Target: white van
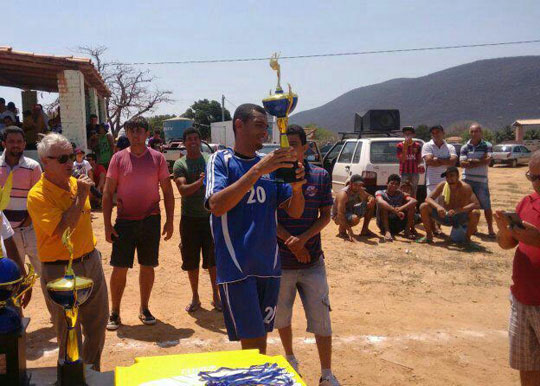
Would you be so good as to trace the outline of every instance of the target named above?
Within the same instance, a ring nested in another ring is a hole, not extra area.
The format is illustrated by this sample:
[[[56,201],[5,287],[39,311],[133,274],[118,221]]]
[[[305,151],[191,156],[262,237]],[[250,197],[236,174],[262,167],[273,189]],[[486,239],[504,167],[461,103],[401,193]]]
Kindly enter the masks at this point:
[[[397,144],[404,141],[404,137],[388,137],[383,137],[343,139],[335,144],[333,148],[328,151],[324,158],[324,167],[332,175],[332,187],[335,194],[344,187],[347,180],[352,174],[360,174],[364,179],[364,183],[366,190],[373,195],[377,190],[386,188],[388,177],[392,174],[399,174],[399,162],[396,152],[396,148]],[[417,195],[418,201],[423,201],[426,195],[425,178],[425,174],[420,174]],[[415,138],[414,140],[423,145],[424,141]]]

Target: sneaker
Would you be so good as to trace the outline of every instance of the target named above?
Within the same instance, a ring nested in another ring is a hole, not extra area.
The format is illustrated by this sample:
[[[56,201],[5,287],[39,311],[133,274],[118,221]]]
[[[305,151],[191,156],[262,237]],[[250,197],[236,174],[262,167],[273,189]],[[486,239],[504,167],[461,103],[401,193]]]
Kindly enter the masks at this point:
[[[337,380],[334,375],[332,375],[325,377],[321,377],[319,382],[319,386],[340,386],[340,384]]]
[[[152,325],[156,324],[156,320],[154,316],[152,315],[148,309],[141,311],[139,318],[142,322],[143,324],[148,325]]]
[[[116,330],[120,327],[121,323],[121,320],[119,315],[115,313],[111,313],[109,319],[107,326],[106,325],[107,330],[112,331]]]

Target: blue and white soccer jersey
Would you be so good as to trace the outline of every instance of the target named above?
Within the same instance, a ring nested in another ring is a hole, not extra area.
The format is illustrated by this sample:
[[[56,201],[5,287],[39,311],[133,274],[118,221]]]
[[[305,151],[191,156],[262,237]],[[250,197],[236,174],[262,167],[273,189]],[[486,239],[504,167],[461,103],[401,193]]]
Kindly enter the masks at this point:
[[[276,183],[273,174],[262,176],[236,206],[220,217],[210,216],[215,245],[216,255],[217,281],[224,306],[225,320],[230,340],[235,340],[259,337],[272,330],[279,289],[279,279],[281,272],[276,233],[277,223],[275,214],[278,207],[292,195],[290,184]],[[206,188],[206,205],[212,195],[235,183],[260,160],[260,156],[250,159],[241,158],[235,155],[231,149],[215,152],[208,161],[205,180]]]

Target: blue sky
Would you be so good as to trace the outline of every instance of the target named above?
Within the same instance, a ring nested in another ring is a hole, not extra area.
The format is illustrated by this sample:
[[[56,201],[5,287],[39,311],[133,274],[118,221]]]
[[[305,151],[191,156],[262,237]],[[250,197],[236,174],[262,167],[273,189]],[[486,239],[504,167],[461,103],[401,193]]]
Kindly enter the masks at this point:
[[[318,1],[172,1],[60,1],[31,1],[32,5],[3,4],[4,15],[13,15],[3,19],[4,37],[0,43],[19,50],[62,55],[74,53],[74,48],[81,45],[108,46],[107,59],[128,62],[229,58],[264,57],[277,50],[283,55],[296,55],[523,40],[540,39],[540,2],[536,0],[511,2],[499,0],[481,1]],[[352,89],[398,77],[416,77],[475,60],[498,57],[540,54],[540,44],[422,52],[293,60],[281,60],[283,83],[289,82],[299,95],[298,111],[319,106]],[[146,66],[157,79],[156,86],[173,91],[174,103],[160,106],[156,112],[180,114],[195,100],[205,98],[220,100],[223,93],[231,103],[225,103],[228,109],[245,102],[259,102],[275,84],[275,75],[266,62]],[[0,87],[0,95],[20,106],[20,90]],[[44,102],[50,101],[55,94],[39,93]]]

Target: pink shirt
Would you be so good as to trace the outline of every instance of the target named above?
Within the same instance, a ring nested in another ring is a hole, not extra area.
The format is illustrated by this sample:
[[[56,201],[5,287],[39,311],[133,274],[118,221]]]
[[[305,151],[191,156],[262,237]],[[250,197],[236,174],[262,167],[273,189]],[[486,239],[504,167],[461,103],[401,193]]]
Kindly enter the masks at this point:
[[[111,178],[117,182],[117,216],[119,219],[134,220],[140,220],[152,215],[160,214],[160,208],[159,181],[169,177],[169,173],[166,161],[162,153],[146,147],[145,152],[139,156],[132,155],[130,147],[114,154],[111,160],[107,173],[107,178]]]

